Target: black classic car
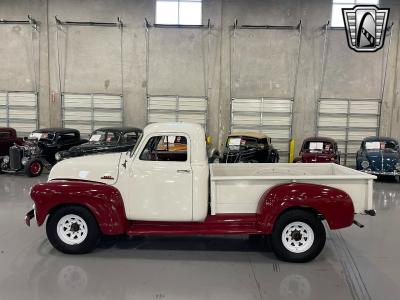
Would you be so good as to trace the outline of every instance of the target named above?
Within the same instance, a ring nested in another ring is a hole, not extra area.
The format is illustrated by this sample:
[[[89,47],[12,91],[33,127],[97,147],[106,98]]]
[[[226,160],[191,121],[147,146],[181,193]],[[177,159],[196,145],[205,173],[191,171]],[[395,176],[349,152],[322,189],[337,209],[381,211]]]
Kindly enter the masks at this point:
[[[61,150],[66,150],[74,146],[87,142],[87,140],[80,138],[80,133],[78,130],[65,128],[47,128],[34,131],[25,139],[22,145],[15,145],[9,148],[9,156],[3,157],[0,163],[0,172],[14,173],[20,171],[24,171],[27,176],[32,177],[39,176],[42,172],[44,167],[50,169],[56,163],[55,154]]]
[[[124,152],[130,150],[136,143],[139,137],[142,133],[142,129],[131,127],[106,127],[104,128],[99,128],[92,133],[88,142],[77,146],[71,147],[69,150],[57,152],[55,156],[57,162],[67,158],[99,153],[116,152]]]
[[[274,163],[279,162],[279,153],[273,146],[271,142],[271,138],[261,133],[255,132],[234,132],[228,136],[221,162],[226,163]]]
[[[376,175],[394,176],[398,178],[400,175],[400,153],[398,141],[392,138],[386,137],[380,137],[374,136],[365,138],[362,142],[360,148],[357,153],[356,160],[356,166],[357,170]]]

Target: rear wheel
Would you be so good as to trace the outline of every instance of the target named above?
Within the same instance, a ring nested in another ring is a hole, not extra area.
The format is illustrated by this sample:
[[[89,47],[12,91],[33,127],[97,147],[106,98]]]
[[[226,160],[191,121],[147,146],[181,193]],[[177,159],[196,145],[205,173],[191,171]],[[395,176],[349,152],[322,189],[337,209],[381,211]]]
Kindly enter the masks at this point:
[[[43,170],[43,164],[38,160],[28,161],[27,163],[24,167],[24,171],[27,176],[30,177],[35,177],[40,176]]]
[[[66,206],[60,208],[50,215],[46,225],[47,236],[51,244],[58,250],[64,253],[71,254],[81,254],[91,252],[96,246],[101,236],[96,219],[88,209],[78,206]]]
[[[325,229],[321,221],[315,213],[299,209],[295,209],[282,214],[278,219],[275,224],[273,233],[271,237],[271,245],[274,252],[281,260],[292,262],[306,262],[311,260],[320,254],[325,244],[326,238],[326,234]]]

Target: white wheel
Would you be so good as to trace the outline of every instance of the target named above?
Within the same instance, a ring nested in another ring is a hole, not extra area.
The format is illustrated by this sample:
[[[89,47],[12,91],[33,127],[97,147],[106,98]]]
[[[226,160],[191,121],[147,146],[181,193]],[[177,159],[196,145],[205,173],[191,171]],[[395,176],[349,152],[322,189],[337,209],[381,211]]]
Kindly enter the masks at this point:
[[[303,222],[296,221],[288,224],[284,229],[281,236],[282,242],[285,248],[291,252],[296,253],[302,253],[310,249],[314,242],[314,232],[311,227],[307,224]]]
[[[69,214],[64,216],[58,221],[57,226],[57,234],[61,241],[68,245],[76,245],[82,243],[86,238],[88,234],[88,227],[86,223],[80,216],[73,214]]]

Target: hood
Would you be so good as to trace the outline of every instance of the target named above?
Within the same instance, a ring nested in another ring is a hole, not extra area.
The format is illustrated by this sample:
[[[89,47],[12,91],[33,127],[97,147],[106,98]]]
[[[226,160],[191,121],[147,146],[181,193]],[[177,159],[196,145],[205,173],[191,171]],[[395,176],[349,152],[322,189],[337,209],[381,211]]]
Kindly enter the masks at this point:
[[[306,163],[321,163],[332,162],[331,158],[333,158],[335,154],[336,153],[331,152],[321,153],[317,153],[303,152],[302,157],[302,161]]]
[[[48,180],[61,179],[67,179],[82,180],[98,182],[109,184],[114,184],[117,180],[121,153],[110,153],[98,155],[78,157],[65,160],[58,163],[51,169]]]
[[[369,150],[370,151],[366,151],[366,157],[369,163],[372,170],[379,171],[383,171],[390,172],[394,171],[396,166],[397,162],[399,162],[399,154],[397,151],[387,150],[383,151]]]

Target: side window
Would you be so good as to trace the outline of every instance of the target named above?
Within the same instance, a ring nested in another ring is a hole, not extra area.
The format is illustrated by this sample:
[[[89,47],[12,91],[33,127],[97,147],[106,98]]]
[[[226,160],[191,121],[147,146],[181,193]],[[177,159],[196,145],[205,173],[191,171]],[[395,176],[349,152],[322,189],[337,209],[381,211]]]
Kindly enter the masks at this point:
[[[0,133],[0,138],[5,138],[3,139],[9,138],[11,137],[11,133],[8,131],[3,131],[1,132]]]
[[[138,137],[138,136],[136,132],[128,132],[124,134],[123,139],[123,143],[125,143],[129,145],[135,145],[137,141]]]
[[[140,160],[153,161],[187,161],[187,138],[184,136],[178,136],[171,135],[167,136],[154,136],[148,141],[139,158]]]
[[[76,140],[75,133],[64,133],[60,135],[59,142],[65,144],[67,144],[72,142]]]

